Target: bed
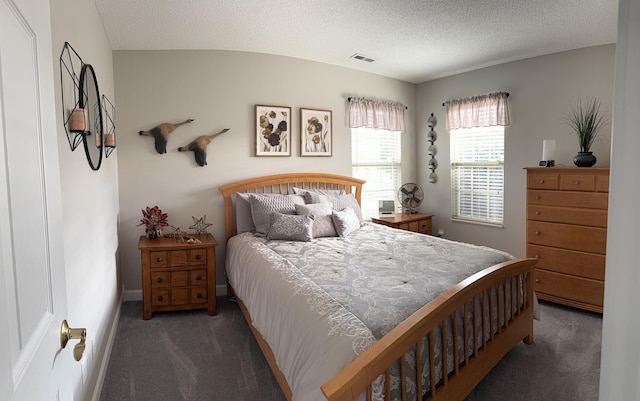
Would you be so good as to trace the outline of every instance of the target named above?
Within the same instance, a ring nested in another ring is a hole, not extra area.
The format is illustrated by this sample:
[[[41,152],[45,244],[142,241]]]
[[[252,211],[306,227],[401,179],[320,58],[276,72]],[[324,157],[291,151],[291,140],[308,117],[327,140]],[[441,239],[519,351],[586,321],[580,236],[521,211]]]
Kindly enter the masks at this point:
[[[506,353],[522,340],[529,345],[533,340],[533,309],[535,304],[532,279],[536,259],[516,259],[499,251],[458,243],[369,223],[361,223],[360,228],[346,236],[294,241],[271,239],[273,227],[283,221],[289,222],[295,218],[272,212],[266,237],[252,234],[240,220],[247,206],[240,204],[248,199],[288,196],[298,202],[297,194],[304,193],[304,204],[314,203],[312,197],[340,193],[340,198],[360,202],[363,181],[352,177],[320,173],[290,173],[252,178],[220,187],[224,200],[227,247],[226,264],[229,294],[235,297],[286,398],[291,401],[330,400],[407,400],[412,399],[462,401]],[[459,279],[441,277],[454,281],[405,317],[405,306],[398,309],[396,298],[404,299],[407,292],[424,294],[409,287],[424,288],[425,282],[441,280],[419,274],[395,276],[392,269],[377,274],[388,303],[383,304],[367,292],[372,285],[362,283],[361,266],[346,273],[334,267],[336,257],[347,267],[360,263],[348,256],[353,253],[373,269],[399,264],[424,269],[422,260],[450,259],[472,273]],[[352,272],[361,285],[344,293],[338,292],[336,282],[341,282]],[[368,332],[362,325],[381,310],[387,311],[380,326]],[[345,299],[357,292],[366,305],[362,311]],[[340,228],[342,214],[337,213],[344,204],[333,203],[333,220]],[[351,204],[343,209],[353,219]],[[319,275],[318,285],[306,276]],[[417,250],[406,254],[398,252],[405,249]]]

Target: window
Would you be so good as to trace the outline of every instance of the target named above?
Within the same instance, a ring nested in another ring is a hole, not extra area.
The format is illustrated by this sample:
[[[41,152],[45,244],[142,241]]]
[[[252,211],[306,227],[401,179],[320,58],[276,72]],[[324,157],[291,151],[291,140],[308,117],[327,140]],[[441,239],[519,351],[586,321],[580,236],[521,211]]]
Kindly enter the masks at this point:
[[[401,131],[393,131],[360,127],[362,128],[352,128],[352,176],[366,180],[362,193],[361,209],[365,220],[378,215],[378,200],[395,200],[397,190],[401,184]]]
[[[502,226],[503,220],[504,188],[504,126],[493,126],[491,127],[463,128],[451,130],[451,159],[452,219]]]

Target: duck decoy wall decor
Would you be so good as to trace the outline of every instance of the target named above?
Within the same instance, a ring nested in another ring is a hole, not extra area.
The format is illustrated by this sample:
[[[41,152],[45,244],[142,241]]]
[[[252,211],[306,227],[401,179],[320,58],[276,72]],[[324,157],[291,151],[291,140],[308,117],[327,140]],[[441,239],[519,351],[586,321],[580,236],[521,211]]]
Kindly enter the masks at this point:
[[[195,139],[185,146],[179,147],[178,150],[182,152],[193,151],[195,156],[195,161],[199,166],[203,167],[207,164],[206,160],[207,152],[207,146],[218,136],[230,130],[227,128],[215,133],[210,135],[206,135],[200,136]]]
[[[192,119],[188,119],[184,121],[179,123],[163,123],[151,129],[144,131],[139,131],[139,135],[144,136],[152,136],[155,140],[155,145],[156,151],[160,154],[166,153],[167,142],[169,134],[173,132],[177,128],[180,126],[195,121]]]

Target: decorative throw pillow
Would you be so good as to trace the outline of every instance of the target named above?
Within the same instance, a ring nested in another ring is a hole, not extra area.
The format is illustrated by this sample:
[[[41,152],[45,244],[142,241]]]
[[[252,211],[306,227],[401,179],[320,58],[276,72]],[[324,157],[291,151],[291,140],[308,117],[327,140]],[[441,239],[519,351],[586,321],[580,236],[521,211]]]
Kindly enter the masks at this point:
[[[270,220],[270,226],[267,237],[270,239],[277,240],[301,241],[308,242],[313,238],[312,232],[314,220],[312,216],[304,215],[290,215],[278,213],[272,213]]]
[[[332,205],[325,203],[319,203],[317,204],[301,205],[297,204],[295,205],[296,211],[298,215],[309,215],[314,218],[313,229],[313,238],[328,237],[336,237],[337,235],[332,219]]]
[[[361,209],[358,203],[353,194],[349,193],[350,194],[344,194],[333,197],[328,198],[332,205],[334,211],[341,211],[347,208],[352,208],[360,222],[364,221],[363,220]]]
[[[337,232],[340,237],[345,237],[352,233],[360,228],[360,221],[358,217],[353,209],[348,207],[341,211],[333,211],[332,218],[335,228]]]
[[[249,194],[249,200],[252,218],[255,228],[255,232],[260,234],[267,235],[271,224],[271,214],[275,212],[279,213],[292,215],[296,213],[295,208],[295,204],[304,204],[304,200],[302,196],[298,195],[287,195],[271,196],[263,194]]]

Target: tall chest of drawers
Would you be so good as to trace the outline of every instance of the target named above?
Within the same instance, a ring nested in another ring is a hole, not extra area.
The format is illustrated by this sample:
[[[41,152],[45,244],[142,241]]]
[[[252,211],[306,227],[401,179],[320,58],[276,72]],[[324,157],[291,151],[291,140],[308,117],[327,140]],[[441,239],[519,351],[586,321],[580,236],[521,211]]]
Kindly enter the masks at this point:
[[[217,242],[211,234],[192,235],[201,242],[192,244],[185,242],[181,242],[174,238],[163,237],[155,239],[140,238],[138,247],[141,253],[142,284],[143,296],[143,320],[151,319],[153,312],[200,309],[207,309],[209,315],[216,315],[216,280],[215,249]]]
[[[538,298],[567,305],[597,312],[602,312],[603,308],[608,205],[609,167],[576,168],[572,167],[527,167],[527,257],[537,258],[534,289]]]

